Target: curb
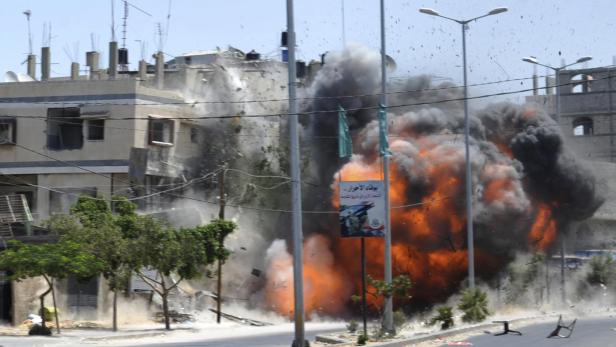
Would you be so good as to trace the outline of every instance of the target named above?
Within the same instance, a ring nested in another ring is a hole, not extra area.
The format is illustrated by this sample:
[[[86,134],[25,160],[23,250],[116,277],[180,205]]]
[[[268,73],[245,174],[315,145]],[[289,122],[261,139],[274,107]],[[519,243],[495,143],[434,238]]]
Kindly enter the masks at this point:
[[[424,342],[441,338],[444,338],[453,336],[471,331],[483,329],[491,327],[499,327],[503,325],[499,323],[484,323],[478,325],[438,332],[425,334],[426,335],[412,337],[396,340],[384,341],[384,342],[368,344],[367,347],[406,347],[410,345]],[[512,323],[527,321],[531,321],[535,319],[556,317],[558,315],[553,314],[539,317],[528,317],[508,320]],[[352,340],[344,343],[330,345],[327,347],[332,347],[347,346],[354,343]]]
[[[147,337],[153,337],[157,336],[166,335],[166,333],[161,331],[161,332],[142,333],[126,335],[110,335],[106,336],[94,337],[83,338],[81,341],[85,342],[104,341],[110,340],[133,339]]]

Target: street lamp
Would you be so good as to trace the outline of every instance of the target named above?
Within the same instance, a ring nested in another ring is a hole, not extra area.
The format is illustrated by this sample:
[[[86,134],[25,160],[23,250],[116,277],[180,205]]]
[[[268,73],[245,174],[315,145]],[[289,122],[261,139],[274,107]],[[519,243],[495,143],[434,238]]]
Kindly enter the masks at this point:
[[[466,32],[468,23],[475,21],[481,18],[502,13],[508,10],[506,7],[499,7],[490,11],[486,14],[467,20],[460,20],[444,16],[432,9],[428,8],[422,8],[418,10],[425,14],[439,17],[453,21],[461,25],[462,29],[463,66],[464,114],[465,148],[466,172],[466,195],[468,250],[468,266],[469,288],[474,289],[475,285],[474,256],[473,216],[472,213],[472,183],[469,144],[469,128],[468,105],[467,78],[466,53]]]
[[[542,66],[550,69],[555,72],[556,97],[555,104],[555,120],[556,124],[560,127],[561,106],[560,103],[560,72],[564,69],[573,65],[589,61],[593,58],[589,56],[583,56],[572,63],[558,67],[549,66],[538,62],[538,60],[534,57],[524,57],[522,60],[529,63]],[[564,304],[566,300],[565,283],[565,241],[564,236],[561,241],[561,247],[560,251],[561,255],[561,299]]]

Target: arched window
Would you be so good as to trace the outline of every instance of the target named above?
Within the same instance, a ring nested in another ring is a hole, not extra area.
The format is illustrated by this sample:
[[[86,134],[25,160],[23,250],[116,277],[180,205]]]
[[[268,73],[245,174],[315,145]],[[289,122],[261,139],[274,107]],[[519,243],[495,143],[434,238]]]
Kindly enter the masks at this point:
[[[575,119],[572,124],[573,130],[573,135],[575,136],[579,136],[592,135],[594,131],[593,130],[593,121],[591,118],[587,117],[581,117],[576,119]]]
[[[590,75],[583,74],[580,74],[572,76],[571,81],[571,88],[572,93],[586,93],[590,91],[591,91],[591,84],[594,78]]]

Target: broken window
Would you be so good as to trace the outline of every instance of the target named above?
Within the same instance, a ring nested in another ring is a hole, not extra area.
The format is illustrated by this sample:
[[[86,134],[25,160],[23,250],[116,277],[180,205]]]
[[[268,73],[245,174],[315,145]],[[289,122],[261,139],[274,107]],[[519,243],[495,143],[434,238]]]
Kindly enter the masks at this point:
[[[149,123],[149,144],[168,145],[173,145],[174,121],[170,119],[150,118]]]
[[[0,120],[0,144],[14,144],[16,141],[16,122],[15,118],[7,117],[2,117]]]
[[[592,135],[594,131],[593,130],[593,121],[591,118],[587,117],[582,117],[574,120],[572,124],[573,128],[573,135],[575,136],[579,136]]]
[[[79,108],[49,108],[47,115],[47,147],[52,150],[64,150],[79,149],[83,147],[83,119],[80,118],[80,113]]]
[[[88,132],[87,139],[90,140],[104,140],[105,119],[90,119],[88,120],[87,121],[87,126]]]
[[[591,82],[593,81],[593,77],[591,75],[583,74],[577,74],[579,75],[575,75],[571,78],[572,88],[572,93],[586,93],[591,91]]]

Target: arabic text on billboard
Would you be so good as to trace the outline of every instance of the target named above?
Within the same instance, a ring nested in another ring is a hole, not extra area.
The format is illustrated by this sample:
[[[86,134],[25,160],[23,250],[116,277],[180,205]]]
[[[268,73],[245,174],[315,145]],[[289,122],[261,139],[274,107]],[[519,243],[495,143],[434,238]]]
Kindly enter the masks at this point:
[[[384,186],[382,181],[358,181],[356,182],[340,182],[340,197],[339,220],[342,237],[380,237],[384,236],[385,228],[385,213]]]

